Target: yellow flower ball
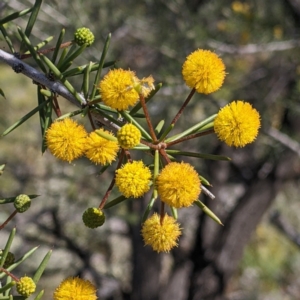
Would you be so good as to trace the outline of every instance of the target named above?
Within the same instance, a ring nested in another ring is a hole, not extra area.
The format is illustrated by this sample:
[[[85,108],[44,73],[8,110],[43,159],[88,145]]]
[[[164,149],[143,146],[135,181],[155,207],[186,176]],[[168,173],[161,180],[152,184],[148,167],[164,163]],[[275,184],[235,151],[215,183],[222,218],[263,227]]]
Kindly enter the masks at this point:
[[[214,130],[220,140],[225,142],[228,146],[243,147],[247,144],[252,143],[258,135],[258,131],[260,127],[260,116],[256,109],[253,108],[249,103],[238,100],[227,105],[220,110],[215,119],[214,124]]]
[[[134,88],[136,80],[138,80],[133,71],[120,69],[112,69],[108,73],[99,84],[101,98],[104,104],[108,106],[117,110],[125,110],[134,105],[138,101],[139,97],[138,93]]]
[[[97,299],[95,286],[89,281],[76,277],[70,277],[61,282],[61,283],[56,289],[54,293],[53,298],[55,300],[95,300]]]
[[[157,176],[156,182],[158,193],[162,201],[171,206],[176,208],[187,207],[193,204],[194,201],[197,200],[201,191],[199,175],[191,165],[187,163],[181,162],[182,163],[175,162],[171,162],[162,169],[161,173]]]
[[[29,276],[25,276],[20,278],[16,285],[17,292],[21,295],[27,298],[28,297],[35,292],[36,288],[36,285],[32,278],[28,277]]]
[[[121,193],[127,198],[133,197],[134,198],[138,198],[142,196],[149,191],[150,187],[151,172],[149,168],[141,161],[132,161],[134,162],[129,162],[124,165],[120,169],[116,170],[116,174],[115,179],[116,185]]]
[[[181,230],[179,225],[174,218],[169,216],[165,214],[161,222],[161,220],[159,215],[155,213],[150,218],[146,220],[142,226],[142,230],[141,231],[142,235],[145,245],[150,245],[154,251],[161,252],[169,252],[173,248],[178,245],[177,241],[181,234]]]
[[[216,91],[222,86],[225,76],[225,66],[221,58],[220,58],[214,53],[208,50],[198,49],[189,55],[183,65],[182,70],[182,74],[185,81],[187,85],[191,88],[195,88],[198,93],[209,94]]]
[[[140,131],[137,127],[132,124],[125,124],[125,125],[121,127],[117,134],[118,141],[121,147],[125,149],[131,149],[135,147],[135,146],[139,144],[141,137],[141,133]]]
[[[110,164],[115,160],[119,147],[118,142],[116,141],[109,140],[101,136],[94,131],[90,133],[86,140],[86,147],[85,156],[94,163],[97,164],[103,165]],[[108,135],[113,136],[111,133],[103,129],[98,129],[97,132],[102,132]]]
[[[81,157],[85,153],[86,139],[87,133],[82,125],[80,125],[76,122],[70,118],[66,118],[61,121],[53,122],[46,132],[46,143],[48,148],[52,154],[59,159],[70,162],[77,158]]]

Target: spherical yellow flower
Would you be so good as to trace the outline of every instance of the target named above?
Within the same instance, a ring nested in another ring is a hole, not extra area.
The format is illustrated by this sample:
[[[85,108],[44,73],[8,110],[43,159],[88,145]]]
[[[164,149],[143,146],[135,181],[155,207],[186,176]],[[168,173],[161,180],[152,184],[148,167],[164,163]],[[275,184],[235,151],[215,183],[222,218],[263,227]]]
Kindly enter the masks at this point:
[[[115,160],[117,153],[119,149],[119,146],[117,141],[112,141],[104,138],[99,135],[98,135],[95,131],[90,133],[86,140],[86,149],[85,156],[94,163],[103,165],[110,164]],[[105,134],[113,136],[111,133],[103,129],[99,129],[96,131],[104,132]]]
[[[120,69],[112,69],[108,73],[99,84],[100,92],[104,104],[108,106],[117,110],[126,110],[129,106],[133,106],[137,102],[139,98],[138,92],[134,88],[136,79],[138,80],[133,71]]]
[[[53,155],[58,158],[62,160],[70,162],[84,154],[85,149],[87,132],[85,131],[84,127],[73,120],[69,118],[67,118],[60,121],[54,122],[46,132],[46,143],[48,148]]]
[[[225,66],[222,60],[214,53],[208,50],[198,49],[189,55],[183,65],[182,70],[183,77],[187,85],[191,88],[195,88],[198,93],[209,94],[216,91],[222,86],[225,76]]]
[[[27,298],[28,297],[33,293],[34,293],[36,289],[36,285],[32,278],[28,277],[29,276],[25,276],[20,278],[16,285],[17,292],[21,295]]]
[[[220,110],[215,119],[214,124],[214,130],[220,140],[225,142],[228,146],[244,147],[245,145],[254,141],[258,134],[258,131],[260,127],[260,116],[256,109],[253,108],[249,103],[238,100],[227,105]]]
[[[53,296],[54,300],[95,300],[97,299],[95,286],[89,281],[76,277],[70,277],[61,282],[61,283],[56,289]]]
[[[176,208],[187,207],[193,204],[194,201],[197,200],[200,193],[201,192],[199,175],[191,165],[187,163],[181,162],[182,163],[175,162],[171,162],[162,169],[161,173],[157,176],[156,182],[158,193],[162,201],[171,206]]]
[[[135,126],[132,124],[126,124],[122,127],[121,127],[117,134],[118,141],[121,147],[125,149],[131,149],[135,147],[135,146],[139,144],[141,137],[141,133],[139,129]]]
[[[177,243],[178,239],[181,234],[181,230],[178,224],[174,218],[169,216],[166,213],[161,223],[159,214],[154,213],[150,218],[146,220],[142,227],[141,233],[143,237],[145,245],[150,245],[154,251],[161,252],[168,252],[174,247],[178,245]]]
[[[126,163],[123,167],[117,170],[115,178],[116,185],[121,193],[127,198],[131,197],[136,198],[143,196],[147,192],[149,191],[150,187],[151,172],[149,168],[144,165],[142,161],[133,161],[132,163],[130,162]]]

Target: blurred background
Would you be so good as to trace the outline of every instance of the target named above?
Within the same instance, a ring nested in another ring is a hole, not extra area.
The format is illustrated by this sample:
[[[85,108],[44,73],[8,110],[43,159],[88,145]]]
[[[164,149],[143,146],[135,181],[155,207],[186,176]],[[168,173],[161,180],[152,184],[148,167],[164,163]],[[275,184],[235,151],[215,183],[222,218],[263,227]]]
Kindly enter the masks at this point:
[[[262,115],[262,128],[255,143],[240,149],[232,149],[220,143],[214,135],[184,144],[188,150],[231,156],[233,162],[216,162],[193,158],[188,160],[213,186],[210,190],[217,198],[212,201],[203,194],[200,199],[220,217],[225,227],[217,225],[195,206],[179,211],[179,221],[184,228],[179,247],[168,254],[158,254],[143,245],[140,235],[141,216],[149,198],[131,200],[106,212],[107,221],[103,227],[93,230],[84,227],[80,217],[87,207],[98,205],[110,182],[113,169],[99,176],[99,168],[83,158],[71,164],[58,161],[47,152],[41,155],[41,133],[38,116],[34,116],[15,131],[0,140],[0,164],[6,163],[5,173],[0,177],[1,197],[11,197],[21,193],[42,195],[34,200],[30,211],[16,216],[6,229],[1,231],[0,248],[4,246],[11,228],[17,227],[17,235],[12,248],[17,258],[32,247],[40,245],[39,250],[17,270],[20,276],[33,272],[45,253],[52,248],[54,253],[40,284],[46,289],[45,299],[51,299],[54,288],[67,276],[81,276],[89,279],[97,285],[100,299],[123,300],[155,299],[256,300],[299,299],[300,289],[300,130],[300,0],[247,1],[187,0],[164,1],[160,0],[45,1],[31,37],[33,45],[53,34],[53,47],[62,28],[66,28],[66,41],[72,39],[76,27],[89,27],[96,36],[95,43],[74,63],[80,65],[92,61],[98,61],[107,35],[112,34],[107,61],[116,60],[118,67],[134,70],[140,78],[151,74],[163,86],[149,107],[155,125],[163,118],[167,122],[172,119],[189,92],[182,79],[181,68],[186,56],[198,48],[210,49],[221,56],[225,63],[227,75],[223,87],[217,92],[210,95],[195,95],[179,122],[177,130],[182,130],[212,114],[232,100],[244,100],[250,102]],[[7,65],[0,65],[0,85],[7,99],[0,97],[0,133],[37,106],[36,88],[27,77],[14,73]],[[32,0],[1,0],[0,5],[0,18],[31,6]],[[17,25],[25,28],[27,17],[23,17],[5,27],[18,48]],[[13,212],[13,205],[1,206],[0,217],[1,223]],[[59,98],[63,114],[74,109],[66,100]],[[6,44],[1,40],[0,49],[8,51]],[[27,59],[27,63],[35,66],[33,60]],[[133,157],[139,159],[139,155],[133,152]],[[115,190],[111,199],[118,194]]]

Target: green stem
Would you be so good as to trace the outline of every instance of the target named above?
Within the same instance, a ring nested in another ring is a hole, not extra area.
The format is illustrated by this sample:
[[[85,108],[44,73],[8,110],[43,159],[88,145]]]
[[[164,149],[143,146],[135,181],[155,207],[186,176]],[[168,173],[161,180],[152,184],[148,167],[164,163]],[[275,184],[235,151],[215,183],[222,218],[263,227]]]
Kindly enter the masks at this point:
[[[215,119],[216,115],[217,114],[215,114],[211,116],[203,121],[202,121],[188,129],[179,134],[172,136],[165,140],[166,143],[179,139],[190,134],[192,134],[203,128],[205,126],[210,123]]]

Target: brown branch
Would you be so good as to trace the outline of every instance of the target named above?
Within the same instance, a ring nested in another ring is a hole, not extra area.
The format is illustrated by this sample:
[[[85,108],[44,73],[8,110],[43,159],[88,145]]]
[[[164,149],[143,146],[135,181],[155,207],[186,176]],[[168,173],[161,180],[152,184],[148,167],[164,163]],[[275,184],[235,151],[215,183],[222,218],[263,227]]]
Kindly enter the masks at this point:
[[[158,141],[153,127],[152,124],[148,110],[146,104],[144,96],[141,93],[140,96],[140,100],[143,110],[148,126],[149,130],[150,130],[150,134],[154,143]]]
[[[170,147],[171,146],[182,142],[185,141],[196,138],[202,136],[204,136],[210,134],[215,132],[213,131],[215,130],[212,129],[202,132],[194,134],[189,135],[180,139],[167,143],[167,147]]]
[[[176,123],[183,112],[183,111],[188,104],[195,92],[196,91],[195,88],[193,88],[187,98],[178,112],[172,121],[171,124],[175,125],[175,123]]]
[[[115,176],[114,176],[104,196],[102,200],[99,205],[99,209],[102,209],[104,207],[109,196],[115,183]],[[122,148],[121,154],[120,152],[119,161],[116,169],[117,171],[120,167],[122,163],[124,156],[125,152]]]
[[[17,213],[17,210],[15,210],[7,219],[0,227],[0,230],[2,230],[9,222]]]

